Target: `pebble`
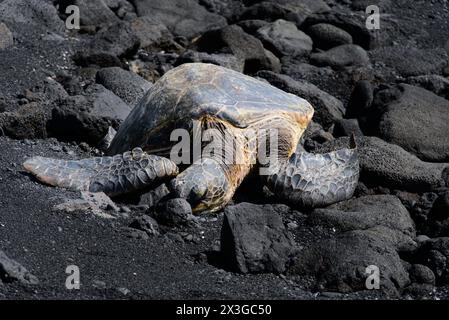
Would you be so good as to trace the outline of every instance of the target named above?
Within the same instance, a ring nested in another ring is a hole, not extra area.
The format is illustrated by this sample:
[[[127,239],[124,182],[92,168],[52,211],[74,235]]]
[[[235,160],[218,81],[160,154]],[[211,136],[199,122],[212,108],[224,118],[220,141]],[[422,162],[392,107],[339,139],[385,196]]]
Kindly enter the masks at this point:
[[[293,230],[298,228],[298,224],[295,222],[291,222],[287,224],[287,227],[289,230]]]
[[[121,293],[126,296],[130,294],[132,292],[129,289],[122,287],[118,288],[117,287],[117,291]]]

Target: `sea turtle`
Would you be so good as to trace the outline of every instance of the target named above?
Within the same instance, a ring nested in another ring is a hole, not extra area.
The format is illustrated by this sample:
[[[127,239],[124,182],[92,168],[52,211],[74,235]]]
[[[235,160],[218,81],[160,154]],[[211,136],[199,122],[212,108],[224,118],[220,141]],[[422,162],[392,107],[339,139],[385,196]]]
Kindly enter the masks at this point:
[[[74,161],[69,161],[38,157],[29,158],[23,166],[41,181],[48,184],[72,189],[96,192],[102,191],[112,196],[147,188],[166,179],[173,196],[187,199],[195,212],[219,210],[228,203],[243,180],[249,173],[267,169],[262,178],[262,182],[281,199],[301,207],[314,207],[325,206],[351,197],[358,181],[359,165],[355,144],[347,148],[324,154],[312,154],[297,146],[301,137],[313,116],[313,108],[306,100],[283,91],[255,78],[216,65],[199,63],[188,63],[171,70],[155,83],[133,109],[121,126],[104,156]],[[200,157],[193,158],[195,139],[200,139],[205,128],[219,134],[200,145]],[[179,151],[179,139],[173,139],[176,133],[186,132],[193,142],[188,149]],[[275,163],[259,160],[268,157],[266,145],[276,148],[277,155]],[[178,165],[173,161],[173,155],[185,156],[193,160],[190,166]],[[230,162],[223,156],[229,151],[235,152]],[[277,139],[271,140],[271,132],[277,133]],[[225,150],[224,154],[215,150]]]

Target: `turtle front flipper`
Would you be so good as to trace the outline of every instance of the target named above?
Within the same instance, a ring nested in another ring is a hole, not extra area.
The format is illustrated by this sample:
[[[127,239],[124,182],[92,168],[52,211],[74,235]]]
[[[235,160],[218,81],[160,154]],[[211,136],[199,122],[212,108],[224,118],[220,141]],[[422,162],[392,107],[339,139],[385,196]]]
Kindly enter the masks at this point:
[[[267,186],[280,198],[290,203],[297,205],[302,208],[312,208],[325,206],[351,198],[355,190],[359,176],[359,162],[354,140],[350,148],[346,148],[332,152],[323,154],[313,154],[303,151],[299,151],[295,153],[286,161],[278,166],[278,169],[271,175],[267,176]]]
[[[103,192],[112,196],[127,193],[148,187],[152,185],[160,182],[164,179],[176,176],[179,171],[175,163],[165,158],[145,153],[140,148],[136,148],[131,151],[118,155],[110,157],[97,157],[84,159],[76,161],[70,160],[63,160],[40,157],[34,157],[27,160],[23,165],[27,171],[33,174],[42,182],[50,185],[62,187],[74,190],[97,192]]]

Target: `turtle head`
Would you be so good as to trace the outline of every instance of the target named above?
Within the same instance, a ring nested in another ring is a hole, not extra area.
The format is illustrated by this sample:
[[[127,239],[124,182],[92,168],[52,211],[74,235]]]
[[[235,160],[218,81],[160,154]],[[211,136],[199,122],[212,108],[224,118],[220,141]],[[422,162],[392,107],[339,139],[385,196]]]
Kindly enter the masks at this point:
[[[222,167],[216,160],[209,158],[205,158],[189,167],[170,182],[169,189],[174,197],[186,199],[191,205],[194,212],[205,211],[216,211],[220,209],[229,201],[233,194],[233,191],[225,171]]]
[[[207,192],[208,187],[206,182],[198,177],[194,177],[193,175],[187,174],[183,177],[179,177],[172,180],[169,185],[170,190],[175,197],[185,199],[193,206],[197,204],[204,199]]]

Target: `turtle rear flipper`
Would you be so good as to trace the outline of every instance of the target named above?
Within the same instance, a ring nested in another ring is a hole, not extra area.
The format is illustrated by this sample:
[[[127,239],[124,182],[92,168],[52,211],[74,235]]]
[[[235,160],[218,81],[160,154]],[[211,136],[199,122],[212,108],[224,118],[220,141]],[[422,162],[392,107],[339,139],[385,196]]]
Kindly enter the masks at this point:
[[[47,184],[66,188],[74,190],[97,192],[103,192],[112,196],[127,193],[148,187],[165,179],[173,177],[178,174],[178,169],[175,163],[165,158],[145,153],[139,147],[131,151],[111,157],[97,157],[84,159],[76,161],[70,160],[63,160],[40,157],[34,157],[25,161],[24,166],[26,170],[36,176],[37,179]]]
[[[271,175],[267,176],[267,186],[279,197],[291,203],[303,208],[323,207],[331,204],[351,198],[356,188],[359,176],[359,162],[356,147],[351,142],[351,147],[324,154],[313,154],[303,151],[299,151],[294,154],[275,172]]]

